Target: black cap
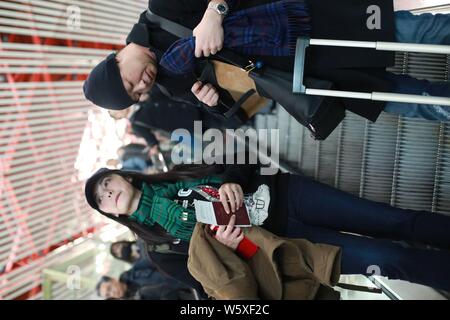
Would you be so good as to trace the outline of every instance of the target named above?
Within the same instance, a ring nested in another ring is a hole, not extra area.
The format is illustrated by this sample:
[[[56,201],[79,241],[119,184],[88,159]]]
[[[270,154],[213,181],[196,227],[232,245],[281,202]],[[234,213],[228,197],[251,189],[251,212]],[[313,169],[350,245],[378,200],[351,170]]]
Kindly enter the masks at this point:
[[[96,105],[109,110],[121,110],[127,108],[136,102],[127,93],[122,81],[119,68],[115,60],[116,54],[112,53],[104,60],[97,65],[90,73],[86,81],[84,82],[83,89],[85,97]]]
[[[121,170],[113,170],[105,168],[101,168],[96,172],[88,179],[87,180],[85,184],[85,196],[88,203],[92,208],[100,212],[102,212],[99,208],[94,196],[95,186],[96,188],[96,183],[103,177],[108,174],[114,173]]]

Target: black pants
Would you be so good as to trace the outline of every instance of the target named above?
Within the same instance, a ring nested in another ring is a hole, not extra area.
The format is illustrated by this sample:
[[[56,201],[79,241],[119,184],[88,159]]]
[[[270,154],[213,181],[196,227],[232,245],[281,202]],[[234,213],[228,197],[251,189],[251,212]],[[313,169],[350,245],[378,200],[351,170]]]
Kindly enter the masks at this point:
[[[338,246],[342,248],[342,274],[375,274],[385,276],[391,279],[399,279],[426,285],[445,290],[450,290],[450,216],[423,211],[406,210],[356,197],[352,195],[304,177],[293,175],[289,179],[288,210],[288,223],[285,236],[296,238],[304,238],[316,243],[324,243]],[[441,249],[421,249],[406,247],[393,240],[403,240],[432,245]]]

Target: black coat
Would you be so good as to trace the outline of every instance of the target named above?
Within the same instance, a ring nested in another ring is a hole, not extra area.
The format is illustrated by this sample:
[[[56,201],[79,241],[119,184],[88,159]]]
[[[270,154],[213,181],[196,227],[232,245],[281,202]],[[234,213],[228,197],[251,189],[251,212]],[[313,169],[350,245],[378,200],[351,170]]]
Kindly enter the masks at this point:
[[[180,128],[187,129],[192,135],[194,131],[194,121],[202,121],[202,113],[200,108],[193,108],[189,104],[173,101],[163,95],[155,88],[152,92],[150,98],[146,101],[139,103],[137,108],[131,116],[129,120],[134,134],[144,138],[150,147],[158,143],[153,131],[161,130],[166,133],[170,134],[174,130]]]
[[[152,90],[150,98],[147,101],[139,103],[138,111],[137,109],[130,118],[133,133],[145,139],[148,145],[152,146],[159,143],[152,131],[162,130],[165,134],[170,134],[173,130],[181,128],[188,130],[193,136],[194,132],[194,121],[202,121],[202,133],[210,128],[220,128],[224,127],[231,128],[235,128],[239,125],[231,120],[225,123],[221,122],[209,112],[201,108],[193,108],[189,104],[172,100],[161,93],[157,87]]]
[[[325,38],[349,40],[388,41],[394,41],[394,27],[393,0],[306,0],[311,10],[312,22],[312,38]],[[306,74],[333,81],[340,90],[373,92],[371,91],[389,91],[393,89],[390,82],[384,79],[385,68],[394,64],[394,53],[382,52],[366,49],[355,49],[324,47],[312,47],[308,50]],[[154,13],[179,23],[189,28],[194,28],[200,21],[205,10],[207,1],[177,0],[152,0],[149,7]],[[374,122],[384,107],[385,102],[369,101],[363,101],[355,99],[344,99],[344,104],[346,108]],[[168,88],[175,95],[187,97],[195,103],[195,98],[190,91],[191,86],[196,80],[196,75],[192,74],[181,77],[175,81],[161,77],[161,83]],[[158,47],[162,51],[166,50],[177,38],[160,29],[149,26],[150,32],[150,41],[154,47]],[[376,5],[380,7],[381,17],[381,30],[369,30],[366,25],[366,21],[369,16],[366,11],[370,5]],[[293,58],[265,57],[251,57],[261,59],[268,65],[291,71],[293,64]],[[239,7],[234,9],[249,7],[264,3],[273,2],[273,0],[250,0],[240,2]],[[221,91],[221,99],[230,104],[229,98]],[[213,112],[224,112],[220,107],[208,109]],[[145,15],[141,15],[140,23],[146,23]]]

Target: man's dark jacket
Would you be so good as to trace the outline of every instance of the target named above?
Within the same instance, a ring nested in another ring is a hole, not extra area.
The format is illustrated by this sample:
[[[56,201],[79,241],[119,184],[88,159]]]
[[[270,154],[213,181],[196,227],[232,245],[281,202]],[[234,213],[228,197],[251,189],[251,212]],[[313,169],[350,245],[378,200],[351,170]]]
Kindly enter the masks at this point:
[[[351,40],[386,41],[394,41],[394,27],[393,0],[306,0],[310,8],[312,19],[312,38],[325,38]],[[392,53],[382,52],[366,49],[354,49],[323,47],[310,47],[307,58],[307,75],[314,76],[333,81],[338,89],[353,91],[391,91],[391,84],[383,76],[386,67],[394,64],[394,57]],[[196,0],[151,0],[150,9],[156,14],[176,22],[192,29],[200,22],[205,10],[208,1]],[[193,73],[188,75],[168,77],[162,76],[157,80],[159,84],[168,89],[171,95],[192,101],[193,104],[201,105],[191,92],[191,88],[197,76]],[[375,122],[384,106],[383,102],[352,99],[344,99],[344,104],[347,109]],[[143,12],[138,22],[147,24],[151,46],[162,54],[177,38],[156,26],[148,23]],[[265,64],[285,70],[292,71],[293,57],[265,57],[251,57],[263,60]],[[381,15],[381,30],[369,30],[366,21],[371,14],[367,14],[367,8],[373,5],[379,6]],[[238,6],[235,10],[270,2],[272,0],[252,0],[248,1],[240,1]],[[225,110],[220,106],[208,109],[213,112],[220,113]],[[225,94],[221,91],[221,98]]]
[[[129,120],[131,124],[133,133],[145,139],[148,145],[152,146],[159,143],[152,131],[162,131],[167,134],[173,133],[172,131],[180,128],[188,130],[192,136],[194,133],[194,121],[202,121],[202,133],[210,128],[237,128],[239,124],[230,119],[224,123],[218,119],[209,112],[201,108],[193,108],[189,104],[172,100],[161,93],[157,87],[152,90],[150,98],[146,101],[139,103],[139,107],[131,116]]]

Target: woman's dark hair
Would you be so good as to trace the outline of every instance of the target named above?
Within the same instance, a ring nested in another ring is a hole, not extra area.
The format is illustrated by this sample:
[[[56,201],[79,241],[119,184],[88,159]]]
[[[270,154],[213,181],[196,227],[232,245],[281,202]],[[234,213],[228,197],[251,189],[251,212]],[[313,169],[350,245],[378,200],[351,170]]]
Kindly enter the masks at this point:
[[[146,174],[138,172],[117,170],[111,170],[103,168],[98,171],[86,181],[85,194],[87,201],[91,207],[107,217],[127,227],[148,244],[154,245],[155,244],[172,243],[177,239],[168,234],[165,229],[156,223],[152,226],[144,226],[135,221],[130,220],[127,216],[123,215],[115,216],[100,210],[94,196],[95,187],[98,180],[107,175],[117,174],[127,179],[131,179],[131,184],[136,188],[141,189],[143,181],[149,184],[156,183],[160,183],[169,182],[173,183],[182,180],[187,180],[199,178],[213,174],[219,174],[223,172],[223,166],[215,164],[214,165],[198,164],[183,164],[175,166],[168,172],[156,174]]]

